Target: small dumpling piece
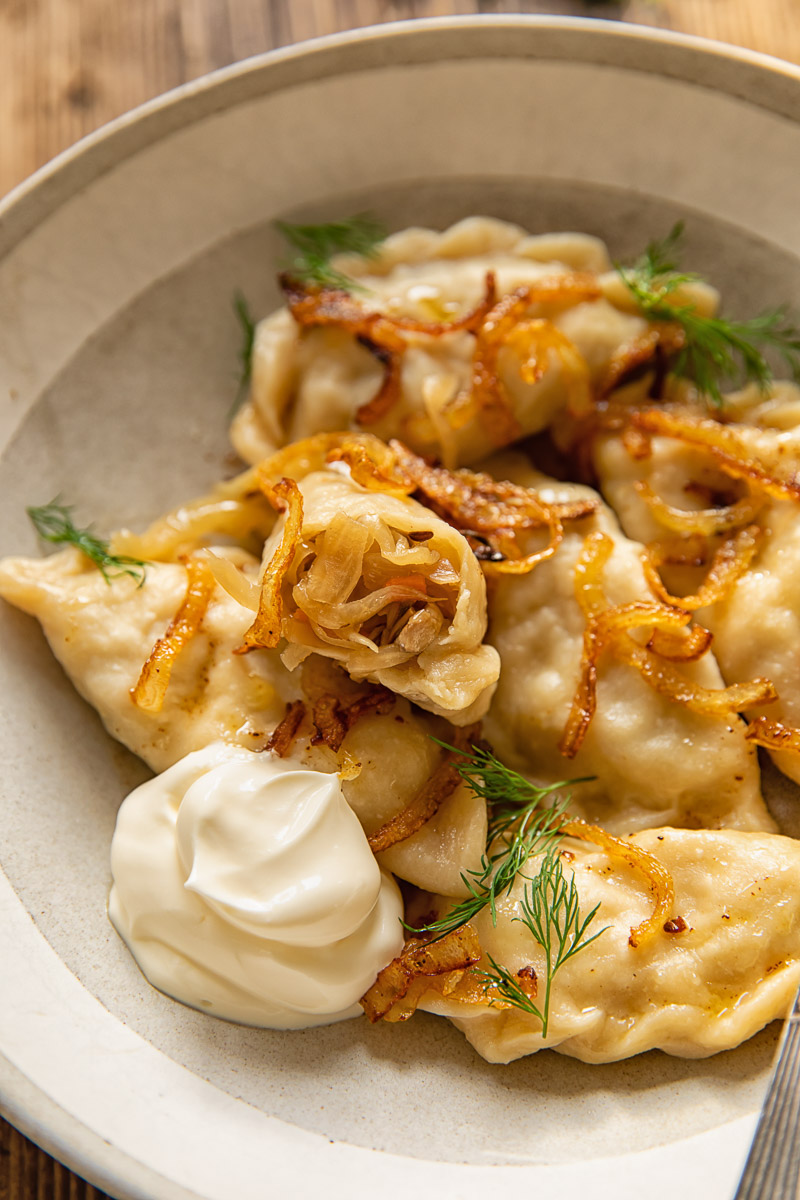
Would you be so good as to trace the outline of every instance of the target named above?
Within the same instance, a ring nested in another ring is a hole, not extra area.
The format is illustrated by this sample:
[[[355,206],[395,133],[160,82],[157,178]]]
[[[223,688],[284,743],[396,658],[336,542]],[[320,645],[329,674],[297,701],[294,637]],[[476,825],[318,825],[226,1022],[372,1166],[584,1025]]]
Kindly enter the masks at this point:
[[[484,730],[501,760],[542,782],[593,777],[573,787],[573,811],[619,834],[664,824],[695,828],[775,829],[761,796],[755,748],[745,740],[745,723],[733,712],[707,716],[669,698],[650,685],[636,667],[605,650],[597,663],[597,705],[577,754],[567,759],[559,749],[579,682],[587,621],[576,596],[576,568],[588,535],[602,534],[614,544],[601,580],[609,605],[654,602],[641,565],[642,546],[623,536],[612,512],[602,503],[593,515],[570,524],[556,553],[525,576],[499,578],[493,593],[489,639],[501,653],[501,678]],[[596,494],[579,485],[554,483],[511,456],[489,463],[495,475],[538,488],[545,503]],[[705,689],[721,689],[724,683],[712,654],[707,652],[696,662],[677,664],[683,676]],[[634,630],[633,636],[646,641],[651,630]]]
[[[574,871],[582,918],[601,905],[586,935],[603,930],[599,937],[568,960],[553,977],[548,1036],[544,1037],[538,1017],[514,1007],[492,1007],[484,1000],[464,999],[427,991],[419,1007],[449,1017],[486,1060],[504,1063],[547,1047],[591,1063],[615,1061],[655,1048],[683,1057],[702,1057],[736,1046],[770,1022],[787,1014],[800,978],[800,842],[782,836],[731,831],[689,831],[666,828],[639,833],[628,840],[660,859],[675,883],[674,932],[661,931],[635,948],[629,944],[630,930],[652,914],[649,891],[638,874],[609,860],[603,851],[585,843],[569,843],[571,859],[563,864],[566,879]],[[536,1003],[541,1008],[546,977],[544,951],[519,918],[524,880],[518,880],[511,894],[498,902],[496,928],[487,910],[475,922],[484,957],[477,969],[490,970],[489,954],[513,975],[522,968],[533,968],[538,984]]]
[[[385,439],[397,437],[420,454],[435,456],[448,466],[476,462],[491,450],[546,427],[570,399],[581,402],[591,386],[602,382],[614,357],[633,344],[648,328],[610,264],[604,244],[581,233],[531,236],[517,226],[484,217],[472,217],[441,233],[416,228],[389,237],[373,258],[337,260],[337,266],[358,279],[359,290],[352,293],[287,290],[289,305],[259,323],[255,336],[250,397],[233,422],[230,437],[245,461],[256,462],[286,443],[324,430],[367,429]]]
[[[291,670],[313,652],[338,660],[352,678],[379,683],[456,725],[469,725],[486,713],[500,671],[497,651],[482,643],[486,628],[486,589],[482,571],[466,539],[428,509],[405,496],[388,495],[361,487],[343,470],[312,471],[297,484],[302,502],[302,523],[290,562],[280,577],[281,634],[289,644],[282,658]],[[264,547],[265,579],[269,577],[271,565],[281,556],[288,516],[283,516]],[[247,644],[260,645],[256,622]]]
[[[0,596],[39,620],[54,653],[79,692],[96,709],[109,732],[157,771],[164,770],[187,754],[221,738],[254,749],[262,745],[284,712],[286,693],[292,687],[276,652],[245,656],[233,654],[252,618],[251,612],[215,586],[198,632],[187,642],[176,659],[160,711],[148,711],[133,702],[131,694],[149,655],[172,621],[187,593],[187,569],[179,563],[149,563],[142,586],[126,575],[107,582],[99,570],[77,550],[70,548],[42,559],[6,558],[0,565]],[[258,561],[240,551],[228,552],[240,569],[255,581]]]

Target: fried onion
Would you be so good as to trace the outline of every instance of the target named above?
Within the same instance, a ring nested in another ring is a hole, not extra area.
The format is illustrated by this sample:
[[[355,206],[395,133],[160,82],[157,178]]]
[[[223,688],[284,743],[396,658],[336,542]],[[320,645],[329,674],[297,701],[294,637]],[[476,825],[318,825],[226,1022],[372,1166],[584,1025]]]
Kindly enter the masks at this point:
[[[386,1017],[407,994],[415,979],[438,977],[464,971],[480,960],[481,950],[477,935],[473,927],[467,924],[437,941],[429,943],[419,939],[412,939],[407,942],[401,954],[380,971],[375,982],[359,1001],[371,1023]],[[399,1019],[407,1019],[415,1009],[406,1007]]]
[[[665,589],[659,573],[659,567],[676,559],[668,557],[670,553],[674,553],[674,546],[663,548],[657,542],[648,546],[642,556],[643,569],[649,585],[655,594],[666,604],[675,605],[693,611],[718,603],[729,595],[735,584],[749,569],[762,542],[763,532],[758,525],[750,525],[725,539],[715,552],[705,580],[695,594],[679,598],[671,596]]]
[[[619,661],[635,667],[654,690],[698,713],[725,719],[732,713],[776,700],[777,694],[771,682],[762,678],[720,689],[711,689],[700,686],[675,669],[674,662],[689,662],[705,651],[703,635],[684,630],[691,620],[691,612],[684,602],[640,601],[610,607],[604,591],[602,578],[604,568],[613,551],[613,539],[601,532],[594,532],[586,538],[575,568],[575,587],[576,597],[586,619],[578,683],[559,748],[564,757],[573,758],[580,749],[596,709],[597,664],[602,651],[607,650]],[[654,631],[649,646],[643,646],[628,635],[630,630],[650,626]],[[668,634],[671,652],[663,657],[655,652]],[[684,645],[688,653],[675,652],[675,637],[691,639]]]
[[[780,722],[763,717],[758,717],[749,726],[745,735],[746,739],[771,750],[780,751],[786,751],[800,753],[800,729]]]
[[[536,491],[507,481],[499,481],[486,474],[462,469],[451,471],[442,467],[433,467],[398,441],[389,442],[401,476],[412,482],[419,500],[461,531],[471,540],[486,574],[520,574],[529,572],[538,563],[552,556],[563,539],[564,521],[579,519],[596,511],[600,501],[590,496],[570,501],[545,502]],[[524,555],[517,542],[520,532],[547,527],[550,539],[544,548]],[[480,543],[489,548],[490,554],[479,551]]]
[[[673,533],[695,533],[702,536],[710,536],[735,530],[751,523],[763,508],[765,503],[765,496],[746,496],[730,505],[695,511],[680,510],[662,500],[646,481],[636,481],[634,488],[658,521]]]
[[[175,662],[178,656],[199,630],[214,589],[214,580],[207,563],[201,559],[190,557],[185,564],[187,572],[187,591],[164,636],[157,640],[148,658],[143,666],[136,685],[130,690],[132,700],[139,708],[152,713],[161,712]]]
[[[351,332],[377,359],[383,368],[384,376],[377,393],[357,410],[355,419],[360,426],[375,424],[388,414],[399,398],[402,357],[407,345],[403,333],[420,334],[435,338],[459,331],[476,332],[496,303],[495,273],[487,271],[484,297],[475,308],[462,316],[446,322],[427,322],[404,316],[395,316],[367,309],[349,293],[338,289],[307,287],[287,275],[279,277],[290,312],[301,327],[333,325]]]
[[[670,873],[657,857],[633,843],[613,836],[599,826],[588,824],[577,818],[561,825],[561,832],[571,837],[597,845],[606,851],[611,859],[620,859],[643,876],[653,898],[654,908],[652,915],[638,926],[630,928],[629,945],[635,948],[652,939],[671,917],[675,896],[674,882]]]
[[[628,417],[634,426],[651,434],[675,438],[688,444],[706,448],[726,474],[733,478],[746,480],[771,496],[781,499],[800,500],[800,476],[796,468],[796,458],[792,455],[782,455],[780,445],[775,448],[770,462],[764,460],[746,441],[747,426],[725,425],[711,418],[700,416],[678,409],[664,407],[633,410]]]
[[[434,816],[446,799],[452,795],[462,780],[457,765],[463,758],[458,752],[468,749],[480,736],[480,726],[474,726],[452,731],[454,751],[447,751],[446,756],[422,788],[407,806],[368,837],[370,848],[376,854],[415,834]]]
[[[263,576],[258,611],[253,623],[244,635],[243,645],[234,652],[243,653],[256,648],[277,646],[281,636],[282,605],[281,586],[283,579],[293,560],[302,533],[303,509],[302,497],[294,479],[282,478],[274,486],[259,470],[259,483],[270,502],[278,509],[286,512],[286,519],[279,543]]]

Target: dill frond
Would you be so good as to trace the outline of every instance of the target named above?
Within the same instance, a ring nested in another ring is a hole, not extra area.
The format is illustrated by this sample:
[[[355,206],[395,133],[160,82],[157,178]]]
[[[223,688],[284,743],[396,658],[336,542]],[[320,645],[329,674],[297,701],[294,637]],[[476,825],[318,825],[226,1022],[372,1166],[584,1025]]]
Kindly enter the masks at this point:
[[[787,306],[780,306],[743,321],[701,315],[689,304],[676,302],[675,294],[682,285],[701,281],[699,274],[680,271],[678,261],[684,226],[680,221],[662,241],[650,243],[641,258],[631,267],[616,266],[617,271],[647,319],[677,323],[683,331],[685,343],[675,358],[672,368],[675,374],[689,379],[719,407],[723,402],[721,382],[753,382],[765,390],[773,379],[773,371],[763,351],[771,350],[781,357],[793,378],[800,383],[800,330],[792,319]]]
[[[562,838],[559,828],[568,808],[570,797],[557,797],[547,806],[543,802],[565,787],[579,780],[538,787],[502,763],[491,753],[476,746],[469,752],[461,751],[436,739],[432,739],[445,749],[459,755],[456,765],[459,772],[475,793],[487,800],[489,808],[487,849],[478,868],[462,874],[462,879],[470,895],[437,920],[421,927],[405,926],[412,934],[433,935],[432,940],[437,940],[460,928],[488,907],[495,925],[497,918],[497,901],[510,891],[518,875],[524,876],[524,869],[529,859],[540,855],[557,846]]]
[[[595,941],[606,929],[587,936],[588,928],[596,916],[600,905],[596,905],[586,917],[581,917],[578,892],[573,873],[567,879],[564,875],[559,848],[552,845],[545,854],[538,873],[525,887],[520,906],[522,914],[512,919],[525,925],[545,954],[544,1000],[541,1009],[509,971],[487,954],[493,971],[475,971],[485,982],[487,987],[492,986],[506,1003],[533,1014],[542,1022],[542,1038],[547,1035],[553,981],[560,968],[572,957]]]
[[[233,297],[233,308],[240,325],[241,337],[239,356],[240,365],[238,387],[234,401],[229,412],[229,420],[238,411],[248,391],[252,372],[252,361],[256,324],[251,314],[248,303],[242,292],[237,290]]]
[[[301,282],[320,287],[330,287],[348,291],[361,290],[354,280],[330,266],[330,260],[335,254],[352,253],[373,258],[378,247],[388,234],[381,222],[370,213],[362,213],[341,221],[322,224],[293,224],[276,220],[275,225],[295,253],[288,266],[291,276]]]
[[[72,507],[61,504],[57,498],[47,505],[26,507],[27,513],[42,540],[58,545],[73,544],[97,566],[108,584],[115,578],[126,575],[135,579],[140,587],[144,582],[147,567],[144,561],[128,556],[112,555],[109,550],[109,543],[95,535],[90,528],[78,529],[71,519]]]

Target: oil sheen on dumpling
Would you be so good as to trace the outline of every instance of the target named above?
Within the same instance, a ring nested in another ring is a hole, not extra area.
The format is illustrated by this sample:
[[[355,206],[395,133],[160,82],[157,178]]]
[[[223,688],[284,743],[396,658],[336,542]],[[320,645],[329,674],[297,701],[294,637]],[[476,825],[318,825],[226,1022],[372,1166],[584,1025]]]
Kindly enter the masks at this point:
[[[503,345],[498,370],[521,435],[543,429],[567,401],[570,389],[601,379],[615,351],[629,343],[646,328],[611,266],[604,244],[581,233],[531,236],[517,226],[474,216],[441,233],[415,228],[389,237],[373,259],[346,258],[336,263],[358,279],[360,290],[350,298],[366,312],[381,312],[437,324],[456,319],[474,309],[485,295],[487,272],[494,271],[499,298],[530,285],[557,278],[587,281],[595,291],[588,301],[580,292],[546,303],[532,304],[524,317],[549,321],[577,357],[578,369],[568,368],[556,349],[544,350],[548,368],[534,382],[523,379],[524,343]],[[356,414],[378,391],[384,374],[381,364],[351,332],[331,324],[302,330],[284,307],[258,324],[254,345],[251,396],[235,419],[230,433],[236,449],[248,462],[256,462],[284,444],[317,432],[359,427]],[[381,438],[398,437],[420,454],[433,454],[449,466],[478,461],[491,447],[506,444],[515,434],[499,437],[476,414],[467,421],[452,419],[451,407],[470,395],[475,334],[464,330],[436,336],[418,332],[403,334],[400,398],[388,413],[368,427]]]
[[[595,780],[573,787],[573,810],[617,833],[666,824],[695,828],[774,829],[761,796],[756,753],[744,738],[745,725],[734,712],[724,719],[698,714],[656,692],[634,668],[604,653],[598,668],[597,709],[576,757],[566,760],[558,749],[578,681],[585,620],[575,596],[574,570],[586,536],[595,529],[605,532],[615,544],[604,574],[604,586],[611,605],[652,598],[641,569],[641,546],[622,535],[612,512],[603,505],[594,516],[569,525],[556,554],[526,575],[499,580],[494,591],[489,639],[499,650],[502,665],[500,682],[484,729],[500,758],[534,778],[548,782],[590,776]],[[528,486],[539,486],[544,499],[571,499],[590,490],[577,485],[552,482],[508,456],[490,463],[494,474]],[[708,688],[722,688],[722,677],[710,653],[682,669],[696,682]]]
[[[313,651],[337,660],[352,678],[376,682],[460,726],[479,720],[487,708],[499,674],[498,652],[482,642],[486,628],[486,587],[480,567],[464,536],[414,500],[366,490],[341,471],[331,469],[309,473],[299,484],[303,505],[302,539],[283,581],[283,618],[280,631],[289,643],[283,661],[292,669]],[[269,563],[282,537],[285,519],[281,519],[264,547],[264,562]]]
[[[736,1046],[788,1010],[800,977],[800,843],[783,836],[732,831],[685,831],[666,828],[642,832],[630,839],[657,857],[673,876],[676,894],[674,911],[688,926],[680,933],[659,932],[654,939],[634,949],[628,943],[630,930],[651,915],[651,898],[641,879],[614,863],[611,871],[604,852],[584,843],[569,845],[574,857],[564,871],[574,870],[582,915],[601,905],[589,932],[606,931],[562,966],[553,983],[548,1036],[543,1040],[539,1019],[517,1009],[494,1009],[485,1004],[468,1004],[427,993],[419,1007],[450,1017],[482,1056],[492,1062],[506,1062],[547,1047],[588,1062],[609,1062],[656,1048],[682,1057],[702,1057]],[[496,928],[487,911],[475,921],[483,952],[513,972],[532,965],[540,982],[544,979],[543,952],[524,925],[518,921],[522,881],[499,903]]]

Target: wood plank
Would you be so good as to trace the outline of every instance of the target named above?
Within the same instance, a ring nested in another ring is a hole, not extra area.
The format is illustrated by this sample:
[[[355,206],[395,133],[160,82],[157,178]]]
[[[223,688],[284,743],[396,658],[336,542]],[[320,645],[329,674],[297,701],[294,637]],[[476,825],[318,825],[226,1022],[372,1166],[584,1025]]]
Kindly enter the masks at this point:
[[[126,0],[116,4],[103,0],[0,0],[0,196],[60,151],[114,117],[171,88],[234,61],[304,39],[384,21],[468,13],[559,13],[624,19],[730,42],[800,63],[800,24],[797,0],[630,0],[626,3],[594,3],[565,0],[515,3],[511,0]],[[65,1169],[0,1119],[0,1200],[104,1200],[104,1195]]]
[[[141,0],[128,4],[110,4],[105,0],[0,0],[0,195],[80,137],[145,100],[227,63],[299,40],[387,20],[466,13],[552,12],[617,17],[724,40],[800,61],[800,25],[796,0],[630,0],[626,3],[537,2],[515,3],[511,0]]]

